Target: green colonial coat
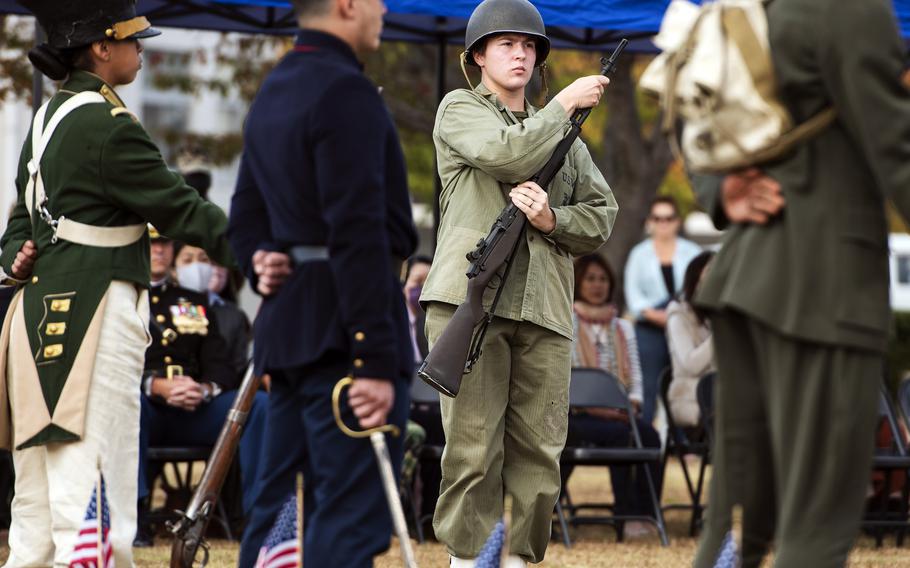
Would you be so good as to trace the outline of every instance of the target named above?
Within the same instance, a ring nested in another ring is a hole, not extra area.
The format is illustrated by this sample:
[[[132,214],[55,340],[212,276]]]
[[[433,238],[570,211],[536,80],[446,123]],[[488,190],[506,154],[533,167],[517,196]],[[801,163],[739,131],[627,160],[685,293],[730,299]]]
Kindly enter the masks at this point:
[[[80,91],[99,91],[108,102],[83,106],[70,113],[57,128],[45,152],[40,166],[48,199],[48,209],[55,219],[63,216],[92,226],[109,227],[151,223],[163,234],[205,248],[216,262],[229,265],[233,263],[225,237],[226,217],[218,207],[203,200],[179,175],[169,170],[155,144],[134,117],[123,109],[123,104],[109,85],[93,74],[77,70],[50,101],[46,122],[63,102]],[[0,266],[9,275],[16,255],[25,241],[34,240],[39,255],[31,277],[24,285],[22,301],[28,337],[48,412],[52,417],[90,322],[111,281],[122,280],[147,288],[150,276],[148,235],[130,245],[110,248],[81,245],[61,240],[52,244],[53,231],[36,214],[31,222],[24,198],[31,152],[31,132],[22,150],[16,184],[19,198],[1,242]],[[13,441],[17,447],[79,439],[79,435],[51,423],[30,439]],[[52,310],[53,300],[69,299],[69,310]],[[10,442],[4,431],[5,420],[0,420],[0,444]],[[27,415],[27,409],[16,409],[16,415]]]

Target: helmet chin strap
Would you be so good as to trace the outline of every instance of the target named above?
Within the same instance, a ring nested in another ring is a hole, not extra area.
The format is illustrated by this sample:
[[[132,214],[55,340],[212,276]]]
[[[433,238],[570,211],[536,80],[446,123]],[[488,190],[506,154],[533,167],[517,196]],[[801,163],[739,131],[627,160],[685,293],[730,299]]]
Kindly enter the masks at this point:
[[[471,87],[472,91],[475,87],[471,82],[466,69],[467,59],[468,55],[469,55],[467,51],[463,51],[460,57],[460,61],[461,69],[466,80],[468,84]]]
[[[545,106],[548,102],[549,97],[548,80],[548,66],[545,60],[539,67],[539,71],[541,83],[541,106]]]

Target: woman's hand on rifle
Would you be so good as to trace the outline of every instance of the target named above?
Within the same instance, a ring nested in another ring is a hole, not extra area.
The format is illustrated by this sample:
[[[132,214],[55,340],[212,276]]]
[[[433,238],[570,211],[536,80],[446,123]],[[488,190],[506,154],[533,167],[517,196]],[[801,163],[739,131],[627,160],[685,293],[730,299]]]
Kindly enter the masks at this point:
[[[529,180],[511,189],[509,196],[512,201],[526,216],[533,227],[545,234],[551,233],[556,227],[556,220],[555,215],[548,202],[548,194],[536,183]]]
[[[579,78],[559,92],[554,98],[563,106],[568,116],[572,116],[578,109],[592,108],[599,103],[606,87],[610,81],[608,77],[601,75],[592,75]]]

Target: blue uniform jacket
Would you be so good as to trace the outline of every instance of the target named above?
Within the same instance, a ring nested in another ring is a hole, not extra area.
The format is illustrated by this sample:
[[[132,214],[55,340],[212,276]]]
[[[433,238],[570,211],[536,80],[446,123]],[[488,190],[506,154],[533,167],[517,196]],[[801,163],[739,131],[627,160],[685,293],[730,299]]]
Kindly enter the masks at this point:
[[[406,311],[399,278],[389,259],[410,257],[416,247],[417,235],[412,218],[404,161],[396,130],[376,87],[365,77],[352,49],[339,38],[317,31],[301,30],[294,47],[265,80],[248,114],[244,134],[244,152],[230,214],[229,237],[236,257],[255,289],[252,255],[259,249],[284,251],[295,245],[326,245],[331,259],[300,264],[276,295],[264,299],[255,323],[254,355],[257,372],[290,368],[348,357],[356,376],[397,379],[410,376],[413,364]]]

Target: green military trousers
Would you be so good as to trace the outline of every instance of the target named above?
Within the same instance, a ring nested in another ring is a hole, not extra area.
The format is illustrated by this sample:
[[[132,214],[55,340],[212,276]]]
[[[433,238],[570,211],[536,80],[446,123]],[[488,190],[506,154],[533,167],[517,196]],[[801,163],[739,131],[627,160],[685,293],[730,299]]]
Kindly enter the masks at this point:
[[[714,470],[709,496],[706,526],[695,561],[696,568],[712,568],[730,525],[733,504],[743,505],[743,568],[757,567],[773,542],[777,568],[822,568],[843,566],[859,529],[866,490],[870,477],[882,366],[882,356],[873,352],[797,340],[781,334],[751,318],[727,309],[711,317],[719,377],[715,390],[715,440],[712,458]]]
[[[551,534],[551,518],[560,490],[559,458],[566,442],[568,419],[568,393],[571,368],[571,340],[531,323],[495,318],[488,329],[483,346],[483,354],[470,374],[465,375],[457,398],[440,397],[446,444],[442,459],[442,481],[434,521],[435,534],[453,556],[474,559],[503,513],[504,494],[510,494],[513,499],[510,539],[511,553],[535,564],[543,559]],[[454,312],[455,306],[434,301],[428,308],[425,328],[430,347],[434,344]]]

